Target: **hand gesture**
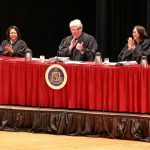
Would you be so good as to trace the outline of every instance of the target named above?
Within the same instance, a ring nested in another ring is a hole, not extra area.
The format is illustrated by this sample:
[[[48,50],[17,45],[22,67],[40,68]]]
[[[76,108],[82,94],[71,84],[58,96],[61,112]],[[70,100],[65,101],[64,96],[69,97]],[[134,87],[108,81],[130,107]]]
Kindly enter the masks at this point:
[[[131,38],[133,37],[129,37],[128,40],[128,49],[129,51],[135,49],[135,43],[133,39]]]
[[[75,44],[76,45],[78,40],[76,39],[78,38],[74,37],[71,42],[69,48],[70,52],[73,48],[74,46],[75,48]]]
[[[81,43],[77,43],[76,48],[76,49],[80,51],[84,50],[83,43],[82,41]]]
[[[4,50],[9,52],[13,52],[12,45],[8,44],[4,47]]]

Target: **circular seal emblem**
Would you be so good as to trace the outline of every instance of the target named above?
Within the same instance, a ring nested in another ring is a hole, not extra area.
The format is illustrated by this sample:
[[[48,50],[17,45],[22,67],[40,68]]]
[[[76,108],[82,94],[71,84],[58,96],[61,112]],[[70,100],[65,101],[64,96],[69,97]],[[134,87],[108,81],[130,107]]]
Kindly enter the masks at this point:
[[[66,71],[61,65],[57,64],[52,64],[54,65],[49,66],[46,71],[45,74],[45,78],[46,82],[50,88],[51,87],[52,89],[56,89],[56,90],[60,89],[64,87],[67,81],[67,75]]]

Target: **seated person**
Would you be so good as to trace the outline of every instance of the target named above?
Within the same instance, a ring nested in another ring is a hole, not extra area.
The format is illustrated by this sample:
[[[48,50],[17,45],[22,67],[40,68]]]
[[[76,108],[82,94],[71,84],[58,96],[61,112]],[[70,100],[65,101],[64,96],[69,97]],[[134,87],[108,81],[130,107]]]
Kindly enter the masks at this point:
[[[76,20],[71,21],[69,25],[71,33],[71,34],[72,35],[68,36],[62,40],[59,46],[58,56],[63,57],[70,57],[71,60],[88,61],[93,61],[95,56],[95,52],[97,51],[98,46],[96,41],[93,36],[90,35],[84,32],[82,32],[83,30],[83,26],[80,20],[76,19]]]
[[[150,38],[149,40],[148,35],[144,27],[142,26],[138,26],[138,25],[133,28],[133,34],[132,32],[133,38],[133,40],[131,36],[130,38],[129,36],[128,41],[126,45],[123,49],[118,56],[118,61],[137,61],[139,63],[142,55],[143,56],[147,56],[149,64],[150,62]]]
[[[26,49],[28,48],[26,44],[23,40],[20,39],[21,37],[19,28],[15,26],[10,26],[7,30],[6,32],[7,40],[2,41],[2,42],[0,46],[0,55],[2,56],[23,57],[25,56]]]

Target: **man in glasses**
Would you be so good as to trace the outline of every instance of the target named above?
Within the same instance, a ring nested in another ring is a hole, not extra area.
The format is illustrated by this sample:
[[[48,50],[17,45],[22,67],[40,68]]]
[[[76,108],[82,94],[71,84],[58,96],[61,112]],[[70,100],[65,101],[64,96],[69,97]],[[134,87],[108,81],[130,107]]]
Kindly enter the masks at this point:
[[[70,30],[71,34],[72,35],[68,36],[62,40],[59,46],[58,56],[63,57],[70,57],[71,60],[88,61],[93,61],[94,59],[95,52],[97,51],[98,47],[98,45],[94,37],[84,32],[83,31],[83,26],[80,20],[78,19],[74,19],[76,20],[71,21],[69,25]]]

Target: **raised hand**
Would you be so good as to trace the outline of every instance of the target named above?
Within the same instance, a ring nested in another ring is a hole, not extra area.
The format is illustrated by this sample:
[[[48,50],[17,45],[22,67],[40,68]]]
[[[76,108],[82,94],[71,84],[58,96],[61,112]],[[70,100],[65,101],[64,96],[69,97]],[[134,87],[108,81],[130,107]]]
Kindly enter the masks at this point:
[[[74,46],[75,48],[75,44],[76,45],[78,41],[76,37],[74,37],[71,42],[69,48],[70,52],[73,48]]]

